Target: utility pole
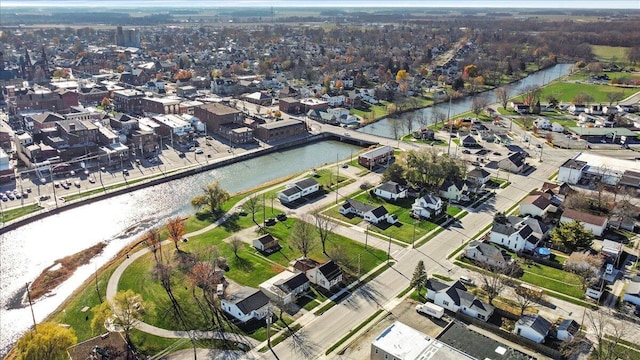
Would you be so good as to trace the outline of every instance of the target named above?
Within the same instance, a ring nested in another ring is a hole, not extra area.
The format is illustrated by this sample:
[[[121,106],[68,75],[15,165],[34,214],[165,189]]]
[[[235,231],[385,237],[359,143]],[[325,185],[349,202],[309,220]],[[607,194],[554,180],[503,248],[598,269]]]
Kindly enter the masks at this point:
[[[339,156],[337,152],[336,157],[336,167],[337,171],[336,180],[336,187],[335,191],[336,197],[335,203],[338,204],[338,192],[339,174]]]
[[[365,249],[367,249],[368,237],[369,229],[369,225],[368,223],[365,231]]]
[[[412,244],[412,248],[415,248],[415,244],[416,228],[416,219],[413,219],[413,233]]]
[[[34,332],[38,332],[36,330],[36,322],[34,313],[33,308],[30,292],[29,285],[29,283],[26,283],[26,289],[28,297],[29,304],[31,312],[33,322],[34,326]]]
[[[450,155],[450,151],[452,139],[452,122],[450,117],[451,109],[451,94],[449,97],[449,105],[448,112],[447,116],[449,124],[449,136],[448,149],[447,153],[449,157]]]
[[[388,251],[387,256],[387,265],[390,261],[390,255],[391,239],[391,235],[389,235]]]

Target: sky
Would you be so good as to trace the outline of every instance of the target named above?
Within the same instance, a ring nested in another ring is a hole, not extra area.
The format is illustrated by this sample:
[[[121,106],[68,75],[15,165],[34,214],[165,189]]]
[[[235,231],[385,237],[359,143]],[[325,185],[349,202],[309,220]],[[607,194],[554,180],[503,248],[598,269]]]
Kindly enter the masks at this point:
[[[237,0],[233,1],[223,0],[141,0],[133,2],[126,0],[39,0],[0,0],[0,7],[30,6],[37,7],[47,6],[64,7],[107,7],[120,6],[129,8],[138,7],[160,6],[167,7],[299,7],[321,7],[325,8],[358,7],[372,8],[377,7],[450,7],[469,8],[478,7],[502,9],[515,8],[549,8],[554,9],[563,8],[586,9],[640,9],[640,0],[528,0],[425,0],[418,1],[406,0],[398,0],[391,2],[387,0],[323,0],[319,1],[313,0]]]

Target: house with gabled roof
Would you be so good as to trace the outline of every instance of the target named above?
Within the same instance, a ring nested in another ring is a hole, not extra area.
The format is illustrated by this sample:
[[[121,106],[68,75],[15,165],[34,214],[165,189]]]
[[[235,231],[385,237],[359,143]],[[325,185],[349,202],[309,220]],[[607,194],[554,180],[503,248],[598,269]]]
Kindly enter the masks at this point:
[[[557,207],[554,205],[550,199],[551,197],[549,194],[543,193],[542,194],[530,195],[520,202],[519,207],[519,211],[520,215],[528,215],[541,218],[545,218],[550,212],[554,213],[557,211]]]
[[[561,341],[573,339],[575,335],[579,332],[580,328],[580,324],[574,320],[570,319],[563,319],[558,325],[556,329],[556,338]]]
[[[467,291],[467,289],[460,281],[456,281],[453,285],[449,286],[431,277],[427,282],[427,298],[431,300],[437,305],[441,306],[448,310],[455,312],[459,311],[467,315],[481,320],[486,321],[490,318],[494,311],[494,306],[483,302]]]
[[[515,152],[510,154],[505,158],[498,162],[498,166],[500,169],[508,171],[514,173],[519,173],[523,171],[526,165],[525,160],[525,156],[520,152]]]
[[[343,279],[343,270],[333,261],[331,260],[327,262],[314,268],[310,269],[306,271],[306,275],[311,283],[321,287],[327,290],[329,290],[334,287],[341,283]]]
[[[561,224],[567,223],[571,222],[575,220],[581,222],[586,230],[590,230],[596,236],[602,236],[608,225],[608,221],[607,217],[595,215],[571,209],[566,209],[562,214],[560,221]]]
[[[451,180],[445,180],[442,184],[439,189],[439,195],[444,198],[452,202],[467,201],[470,199],[470,186],[472,184],[464,180],[453,181]]]
[[[227,313],[241,322],[246,322],[253,319],[260,320],[266,317],[269,312],[269,298],[260,290],[252,288],[244,288],[221,300],[221,308]]]
[[[399,184],[392,181],[388,181],[381,184],[374,189],[374,194],[386,200],[391,201],[395,201],[399,199],[407,198],[407,189]]]
[[[279,241],[270,234],[266,234],[254,240],[253,239],[252,244],[256,249],[265,253],[271,253],[280,249]]]
[[[535,249],[540,241],[540,239],[534,232],[531,226],[523,222],[513,224],[508,221],[504,223],[494,221],[490,234],[489,239],[492,242],[503,246],[513,251],[518,252]]]
[[[421,197],[417,198],[412,206],[412,211],[414,215],[426,218],[431,218],[436,216],[443,211],[443,204],[442,199],[429,193]]]
[[[523,315],[516,323],[514,333],[520,336],[524,337],[537,343],[542,343],[545,339],[551,330],[552,324],[540,315],[536,314],[531,315]]]
[[[364,203],[354,199],[346,199],[345,201],[338,210],[341,214],[346,215],[352,214],[361,217],[366,221],[375,224],[385,221],[393,224],[397,221],[397,217],[393,214],[389,214],[386,208],[382,205],[376,206]]]
[[[479,189],[483,188],[486,183],[490,180],[490,173],[482,168],[476,167],[467,173],[467,181],[468,181],[475,184]]]
[[[512,262],[511,257],[502,250],[494,245],[472,240],[462,254],[467,258],[496,267],[503,267]]]
[[[268,297],[277,303],[286,305],[294,302],[308,290],[310,286],[310,281],[304,273],[294,273],[285,269],[284,271],[260,284],[259,287]]]
[[[313,178],[306,178],[291,184],[287,184],[285,189],[277,193],[278,199],[283,203],[290,203],[299,199],[305,196],[307,196],[319,191],[319,185],[317,181]]]

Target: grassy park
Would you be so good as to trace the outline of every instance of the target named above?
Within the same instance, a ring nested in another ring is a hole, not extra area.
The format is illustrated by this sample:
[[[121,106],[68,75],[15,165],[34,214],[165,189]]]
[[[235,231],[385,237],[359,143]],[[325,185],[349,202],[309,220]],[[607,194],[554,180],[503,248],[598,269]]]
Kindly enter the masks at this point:
[[[578,83],[554,82],[542,88],[541,91],[540,97],[544,102],[549,96],[553,96],[561,102],[565,103],[569,103],[580,93],[588,93],[593,99],[590,103],[597,103],[608,104],[609,102],[606,94],[617,92],[624,93],[623,98],[633,95],[636,91],[635,89],[618,87],[606,85],[601,85]]]

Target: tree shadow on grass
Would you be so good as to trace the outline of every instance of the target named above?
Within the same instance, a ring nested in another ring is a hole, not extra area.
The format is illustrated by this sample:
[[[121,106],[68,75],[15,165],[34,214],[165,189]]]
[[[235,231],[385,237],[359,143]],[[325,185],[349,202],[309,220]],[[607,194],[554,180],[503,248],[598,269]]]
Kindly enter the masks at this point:
[[[250,272],[253,271],[254,267],[253,263],[251,261],[244,259],[241,257],[235,257],[233,261],[234,266],[238,268],[238,269],[246,272]]]
[[[220,225],[228,232],[233,233],[240,231],[242,229],[238,222],[239,220],[239,215],[237,214],[232,214],[225,222]]]

